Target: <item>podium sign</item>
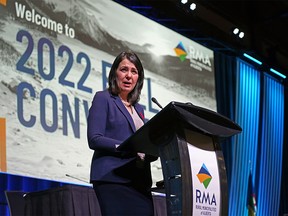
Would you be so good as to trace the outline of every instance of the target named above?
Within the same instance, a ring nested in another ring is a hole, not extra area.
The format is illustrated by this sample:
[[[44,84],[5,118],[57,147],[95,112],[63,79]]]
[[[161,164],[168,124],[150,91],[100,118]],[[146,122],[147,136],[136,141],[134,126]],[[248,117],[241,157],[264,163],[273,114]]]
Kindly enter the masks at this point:
[[[190,161],[192,176],[192,187],[191,189],[193,197],[193,204],[192,209],[193,215],[220,215],[221,197],[220,198],[221,191],[220,178],[218,170],[219,170],[217,159],[217,156],[214,149],[213,142],[209,137],[194,133],[195,132],[190,132],[191,139],[187,138]],[[197,140],[197,142],[194,141]]]
[[[227,180],[224,159],[220,146],[220,140],[242,132],[242,128],[227,118],[213,111],[198,107],[190,103],[186,104],[177,102],[171,102],[133,135],[119,146],[119,150],[126,150],[144,153],[160,157],[164,181],[164,186],[166,195],[167,215],[228,215],[228,199]]]

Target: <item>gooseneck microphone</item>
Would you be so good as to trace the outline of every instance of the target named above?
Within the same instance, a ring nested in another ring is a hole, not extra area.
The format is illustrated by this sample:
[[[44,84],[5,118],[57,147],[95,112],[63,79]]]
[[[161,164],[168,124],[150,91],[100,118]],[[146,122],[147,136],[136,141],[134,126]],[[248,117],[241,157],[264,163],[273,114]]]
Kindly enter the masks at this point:
[[[159,104],[159,103],[156,98],[152,97],[151,99],[153,103],[154,102],[156,104],[158,104],[156,105],[162,109],[164,108]]]
[[[77,180],[82,182],[90,184],[91,183],[85,180],[71,175],[67,174],[65,174],[66,176]]]

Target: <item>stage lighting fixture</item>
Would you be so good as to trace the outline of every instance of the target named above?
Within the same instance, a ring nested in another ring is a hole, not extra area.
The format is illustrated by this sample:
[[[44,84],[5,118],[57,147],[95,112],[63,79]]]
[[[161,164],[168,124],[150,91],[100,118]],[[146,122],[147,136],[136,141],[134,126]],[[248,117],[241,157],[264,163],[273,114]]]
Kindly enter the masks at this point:
[[[190,5],[190,10],[195,10],[196,9],[196,5],[197,4],[193,3]]]
[[[233,32],[236,36],[238,34],[240,30],[238,28],[234,28]]]
[[[237,36],[242,39],[245,35],[246,34],[242,31],[240,31],[240,29],[236,27],[233,29],[233,33],[236,37]]]
[[[238,38],[243,38],[244,36],[244,32],[240,32],[238,36],[240,37]]]
[[[270,68],[270,71],[283,78],[286,79],[286,76],[284,75],[272,68]]]
[[[183,4],[185,4],[189,1],[187,0],[181,0],[182,5]]]
[[[243,56],[258,64],[261,65],[262,65],[262,62],[251,56],[245,53],[244,52]]]

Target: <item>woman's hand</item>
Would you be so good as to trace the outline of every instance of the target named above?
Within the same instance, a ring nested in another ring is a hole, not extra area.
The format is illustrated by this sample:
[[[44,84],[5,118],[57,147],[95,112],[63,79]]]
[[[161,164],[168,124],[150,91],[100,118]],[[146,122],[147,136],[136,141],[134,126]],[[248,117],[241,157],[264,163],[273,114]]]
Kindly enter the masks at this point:
[[[145,153],[137,153],[138,157],[143,161],[145,160]]]

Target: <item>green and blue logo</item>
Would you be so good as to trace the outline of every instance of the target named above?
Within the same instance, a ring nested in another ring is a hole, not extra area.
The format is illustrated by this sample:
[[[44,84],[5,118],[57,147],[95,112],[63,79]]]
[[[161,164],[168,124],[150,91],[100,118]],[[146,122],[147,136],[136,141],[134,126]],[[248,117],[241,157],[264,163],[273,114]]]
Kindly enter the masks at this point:
[[[199,178],[200,183],[202,183],[206,189],[207,189],[207,188],[209,185],[212,179],[212,177],[204,163],[203,164],[198,174],[197,173],[198,180]]]
[[[182,62],[186,59],[187,53],[187,51],[186,51],[182,42],[180,42],[174,49],[174,50],[176,54],[180,59]]]

